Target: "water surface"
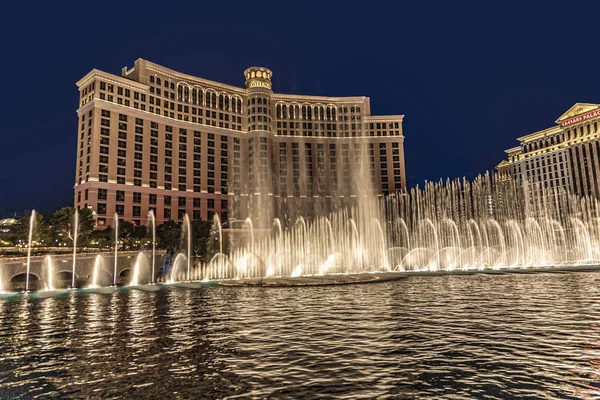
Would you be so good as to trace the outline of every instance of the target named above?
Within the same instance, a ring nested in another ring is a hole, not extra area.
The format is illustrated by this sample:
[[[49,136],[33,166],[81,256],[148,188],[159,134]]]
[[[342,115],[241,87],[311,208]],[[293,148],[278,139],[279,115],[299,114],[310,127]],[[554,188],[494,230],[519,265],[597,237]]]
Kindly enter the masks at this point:
[[[0,301],[0,398],[427,398],[596,398],[600,396],[600,274],[593,273],[424,277],[379,284],[300,288],[238,288],[168,289],[151,293],[124,289],[113,295],[74,293],[47,299],[21,298]]]

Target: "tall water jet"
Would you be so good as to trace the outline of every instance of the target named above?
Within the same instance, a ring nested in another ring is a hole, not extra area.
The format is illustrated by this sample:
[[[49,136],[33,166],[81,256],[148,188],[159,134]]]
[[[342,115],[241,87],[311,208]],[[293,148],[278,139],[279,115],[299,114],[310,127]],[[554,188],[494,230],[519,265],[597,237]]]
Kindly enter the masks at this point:
[[[100,271],[102,267],[103,259],[101,255],[97,255],[95,259],[95,260],[92,273],[92,281],[88,288],[98,288],[99,286],[98,280],[99,278]]]
[[[36,214],[35,210],[32,210],[30,220],[28,240],[27,264],[26,275],[26,280],[25,291],[28,292],[29,290],[29,279],[31,263],[31,251],[33,239],[33,233],[35,224]]]
[[[219,253],[223,253],[222,240],[222,229],[221,222],[219,216],[215,213],[214,217],[213,218],[213,229],[210,230],[213,230],[218,231],[219,249]]]
[[[173,265],[169,279],[168,278],[167,283],[171,284],[177,282],[182,274],[181,272],[183,268],[186,264],[189,265],[189,261],[185,254],[179,253],[173,262]]]
[[[73,244],[73,248],[72,271],[72,280],[71,287],[75,289],[75,278],[76,264],[77,242],[78,234],[79,216],[78,211],[79,210],[75,209],[74,218],[74,223]]]
[[[187,269],[186,280],[189,281],[190,279],[191,260],[192,256],[191,251],[191,234],[192,236],[190,221],[188,214],[186,213],[184,216],[183,224],[184,222],[184,224],[187,242]]]
[[[143,252],[139,252],[134,265],[132,273],[132,277],[130,282],[130,286],[137,286],[142,284],[142,279],[146,277],[144,273],[148,274],[147,273],[147,261],[146,256]]]
[[[114,218],[114,229],[115,233],[114,252],[114,263],[113,282],[113,286],[116,286],[117,274],[118,252],[119,240],[119,234],[118,236],[119,228],[119,224],[118,215],[119,214],[115,213]]]
[[[250,218],[246,218],[245,220],[245,224],[246,224],[250,227],[251,239],[250,248],[253,249],[254,249],[254,229],[252,220]]]
[[[156,243],[156,224],[154,212],[151,210],[148,215],[148,221],[150,222],[152,230],[152,260],[151,279],[151,283],[154,283],[155,275]]]

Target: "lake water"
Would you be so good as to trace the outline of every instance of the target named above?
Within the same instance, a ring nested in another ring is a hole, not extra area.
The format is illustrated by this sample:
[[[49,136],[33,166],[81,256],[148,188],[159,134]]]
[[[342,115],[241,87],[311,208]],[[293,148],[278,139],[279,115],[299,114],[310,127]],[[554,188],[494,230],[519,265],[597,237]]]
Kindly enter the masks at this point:
[[[0,301],[0,398],[383,398],[600,398],[600,273],[557,274],[414,277],[401,281],[376,284],[301,288],[237,288],[167,289],[152,293],[124,289],[112,295],[73,293],[48,299],[16,298]]]

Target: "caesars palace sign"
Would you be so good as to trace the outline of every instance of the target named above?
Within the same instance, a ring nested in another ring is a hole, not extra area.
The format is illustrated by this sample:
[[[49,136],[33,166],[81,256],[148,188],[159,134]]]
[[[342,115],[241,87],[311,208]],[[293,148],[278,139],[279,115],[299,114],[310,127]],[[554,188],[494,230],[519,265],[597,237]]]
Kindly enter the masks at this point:
[[[560,123],[561,127],[564,127],[572,125],[593,118],[600,116],[600,109],[596,109],[588,113],[573,117],[563,121]]]

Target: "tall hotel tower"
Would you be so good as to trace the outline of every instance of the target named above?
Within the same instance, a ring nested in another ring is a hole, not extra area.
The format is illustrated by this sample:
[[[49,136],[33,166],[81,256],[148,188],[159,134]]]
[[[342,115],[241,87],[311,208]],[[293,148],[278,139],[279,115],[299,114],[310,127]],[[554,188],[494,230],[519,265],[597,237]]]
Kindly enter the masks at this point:
[[[154,212],[158,224],[171,220],[180,221],[186,213],[194,220],[209,220],[217,213],[223,222],[250,218],[268,221],[277,216],[290,221],[299,216],[325,212],[366,194],[393,196],[404,191],[406,186],[403,143],[402,116],[371,116],[369,97],[329,97],[277,94],[272,91],[272,71],[261,67],[252,67],[244,71],[246,88],[239,88],[180,73],[139,58],[131,69],[124,68],[120,77],[94,69],[77,82],[79,90],[77,165],[74,190],[76,207],[94,209],[99,227],[113,225],[115,212],[124,220],[144,225],[150,210]]]

